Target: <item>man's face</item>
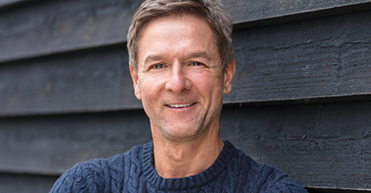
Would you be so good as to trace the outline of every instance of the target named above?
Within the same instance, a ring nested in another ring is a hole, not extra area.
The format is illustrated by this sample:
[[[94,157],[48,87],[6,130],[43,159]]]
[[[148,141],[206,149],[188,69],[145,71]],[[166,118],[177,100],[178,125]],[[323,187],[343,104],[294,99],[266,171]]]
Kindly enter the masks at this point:
[[[138,59],[138,69],[136,73],[131,67],[131,72],[134,84],[135,94],[138,99],[142,100],[144,109],[150,119],[152,132],[158,132],[163,137],[174,140],[187,139],[192,139],[208,132],[214,128],[218,133],[219,125],[219,119],[222,106],[223,93],[228,94],[231,90],[235,67],[234,60],[231,63],[228,68],[223,71],[220,56],[214,41],[212,32],[207,23],[202,20],[195,17],[186,15],[181,17],[168,17],[160,18],[150,23],[143,29],[139,44]]]

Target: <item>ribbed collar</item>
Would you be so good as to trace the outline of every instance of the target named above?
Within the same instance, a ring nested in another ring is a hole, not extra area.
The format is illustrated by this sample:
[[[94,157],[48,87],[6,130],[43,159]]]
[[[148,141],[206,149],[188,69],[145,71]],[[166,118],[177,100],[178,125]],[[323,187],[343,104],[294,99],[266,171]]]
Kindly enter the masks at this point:
[[[233,155],[236,148],[227,140],[223,140],[224,142],[224,146],[220,154],[214,164],[204,171],[197,175],[192,176],[184,178],[164,178],[160,177],[154,168],[153,163],[153,142],[143,145],[143,154],[141,155],[143,159],[143,171],[145,175],[147,180],[151,185],[153,187],[158,190],[187,190],[202,186],[212,181],[219,176],[222,171],[226,169],[227,164]]]

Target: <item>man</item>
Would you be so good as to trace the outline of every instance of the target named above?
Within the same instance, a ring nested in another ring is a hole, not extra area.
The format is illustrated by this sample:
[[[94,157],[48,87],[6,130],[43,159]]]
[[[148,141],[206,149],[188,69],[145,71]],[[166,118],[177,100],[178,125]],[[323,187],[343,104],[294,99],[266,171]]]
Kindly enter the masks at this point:
[[[128,35],[128,48],[130,56],[130,69],[136,97],[141,100],[145,111],[150,120],[153,143],[137,146],[125,153],[106,159],[97,159],[78,164],[61,176],[50,192],[296,192],[307,192],[298,183],[273,167],[259,164],[254,161],[227,141],[223,141],[219,134],[219,119],[222,107],[223,94],[227,94],[231,91],[235,69],[235,63],[231,41],[232,26],[230,17],[226,12],[219,0],[146,0],[135,14]]]

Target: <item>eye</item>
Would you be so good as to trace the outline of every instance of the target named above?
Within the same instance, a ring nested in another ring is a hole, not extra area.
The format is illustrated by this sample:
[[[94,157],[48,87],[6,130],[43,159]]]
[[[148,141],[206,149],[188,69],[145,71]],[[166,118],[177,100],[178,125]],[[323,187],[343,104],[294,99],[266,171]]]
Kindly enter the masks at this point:
[[[202,63],[195,61],[190,64],[193,66],[198,66],[202,65]]]
[[[156,69],[160,69],[166,67],[162,64],[155,64],[157,65],[153,65],[152,68]]]

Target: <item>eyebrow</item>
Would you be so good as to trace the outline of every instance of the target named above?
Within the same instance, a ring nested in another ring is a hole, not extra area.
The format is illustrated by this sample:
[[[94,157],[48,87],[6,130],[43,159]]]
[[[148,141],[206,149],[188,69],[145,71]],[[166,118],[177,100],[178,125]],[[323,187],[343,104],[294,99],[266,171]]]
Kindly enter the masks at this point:
[[[211,60],[211,56],[206,52],[202,51],[198,52],[193,52],[186,56],[186,57],[191,58],[206,58],[207,60]],[[145,58],[144,63],[144,64],[154,61],[162,60],[165,57],[161,55],[149,55]]]
[[[160,60],[164,57],[160,55],[150,55],[146,57],[144,61],[144,64],[148,63],[148,62]]]
[[[195,58],[206,58],[207,60],[211,60],[211,56],[207,53],[202,51],[200,52],[192,52],[190,55],[190,57]]]

